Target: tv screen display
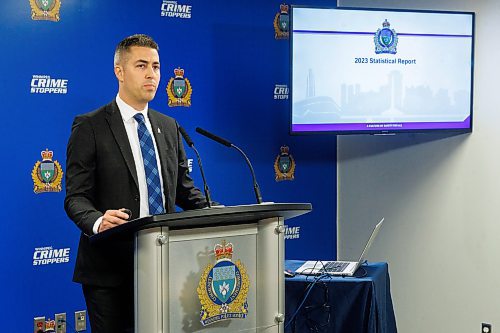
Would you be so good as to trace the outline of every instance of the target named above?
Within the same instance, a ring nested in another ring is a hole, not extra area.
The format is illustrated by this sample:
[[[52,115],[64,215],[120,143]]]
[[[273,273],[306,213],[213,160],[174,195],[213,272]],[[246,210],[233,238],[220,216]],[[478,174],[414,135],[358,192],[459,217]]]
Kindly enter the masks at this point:
[[[291,15],[291,133],[331,132],[336,134],[418,132],[441,130],[468,132],[472,130],[474,30],[474,13],[346,8],[317,8],[292,6]]]

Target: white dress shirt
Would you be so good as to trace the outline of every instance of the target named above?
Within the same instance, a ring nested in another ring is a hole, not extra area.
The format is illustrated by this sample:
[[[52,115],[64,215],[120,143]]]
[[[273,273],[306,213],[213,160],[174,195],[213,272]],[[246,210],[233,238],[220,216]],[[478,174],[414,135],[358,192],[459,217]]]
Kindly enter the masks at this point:
[[[133,118],[136,113],[142,113],[144,116],[146,126],[151,135],[156,154],[157,166],[159,172],[163,205],[165,206],[164,188],[158,150],[152,127],[147,113],[148,107],[147,104],[144,110],[138,111],[123,101],[117,93],[116,102],[120,111],[121,116],[123,120],[134,159],[136,169],[139,188],[140,204],[140,210],[139,217],[144,217],[149,215],[148,191],[147,186],[142,154],[137,130],[138,126],[137,121]],[[93,229],[94,234],[98,234],[99,227],[102,221],[102,217],[95,222]],[[129,208],[127,207],[113,207],[112,209]]]

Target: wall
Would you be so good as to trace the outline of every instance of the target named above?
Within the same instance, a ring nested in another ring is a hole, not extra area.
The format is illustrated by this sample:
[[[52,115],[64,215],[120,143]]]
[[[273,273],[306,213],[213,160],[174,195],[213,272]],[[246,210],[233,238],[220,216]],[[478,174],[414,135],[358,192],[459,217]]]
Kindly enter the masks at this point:
[[[288,222],[291,239],[287,240],[287,258],[334,258],[336,254],[335,204],[336,174],[336,139],[331,136],[289,136],[288,90],[281,94],[276,85],[288,85],[289,77],[288,39],[276,40],[273,20],[280,10],[280,1],[239,2],[188,0],[178,1],[179,5],[190,6],[191,18],[161,16],[163,0],[153,0],[142,3],[130,1],[62,1],[48,0],[48,4],[60,4],[59,21],[32,20],[30,4],[42,3],[37,0],[6,0],[0,6],[0,34],[2,38],[0,94],[2,117],[0,124],[1,146],[4,153],[4,169],[0,231],[2,235],[0,262],[3,268],[0,280],[2,299],[0,303],[0,318],[17,332],[31,332],[35,315],[54,318],[54,313],[67,312],[69,326],[73,326],[73,312],[85,308],[79,285],[71,282],[79,232],[63,211],[64,179],[61,184],[62,191],[35,194],[32,173],[46,148],[53,152],[52,161],[57,161],[64,173],[66,145],[73,119],[76,115],[88,112],[112,100],[118,90],[113,71],[113,55],[116,44],[124,37],[136,33],[151,34],[160,45],[162,80],[156,97],[150,106],[177,119],[191,135],[202,156],[213,198],[227,205],[250,204],[255,202],[250,175],[242,157],[235,151],[219,145],[196,134],[194,128],[200,126],[234,142],[247,152],[254,165],[265,201],[286,202],[312,202],[314,209],[312,213]],[[168,107],[165,90],[177,67],[182,67],[193,88],[191,107]],[[273,165],[282,145],[288,145],[296,163],[295,181],[276,182]],[[36,93],[37,76],[67,81],[67,93]],[[59,263],[43,261],[34,263],[42,251],[59,250]],[[195,159],[192,174],[198,185],[202,182]],[[332,1],[316,0],[303,2],[332,5]],[[188,151],[189,158],[195,158],[194,152]]]
[[[338,139],[338,257],[354,257],[360,250],[374,224],[383,216],[386,220],[369,256],[369,260],[388,261],[391,278],[393,298],[399,331],[407,333],[436,332],[480,332],[481,322],[493,323],[493,332],[500,324],[500,298],[498,256],[500,252],[498,210],[500,194],[500,163],[498,125],[500,118],[498,107],[499,48],[496,35],[499,30],[500,4],[495,1],[358,1],[340,0],[338,6],[451,10],[476,12],[476,29],[474,91],[474,133],[454,136],[441,134],[417,134],[386,137],[358,136],[342,137]]]

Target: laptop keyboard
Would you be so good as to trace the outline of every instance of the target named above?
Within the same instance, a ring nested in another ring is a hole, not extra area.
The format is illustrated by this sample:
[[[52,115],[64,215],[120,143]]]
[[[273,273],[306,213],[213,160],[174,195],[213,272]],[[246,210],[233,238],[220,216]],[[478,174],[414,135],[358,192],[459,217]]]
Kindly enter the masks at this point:
[[[349,265],[349,262],[328,262],[324,264],[323,268],[320,269],[320,272],[324,273],[328,273],[341,272]]]

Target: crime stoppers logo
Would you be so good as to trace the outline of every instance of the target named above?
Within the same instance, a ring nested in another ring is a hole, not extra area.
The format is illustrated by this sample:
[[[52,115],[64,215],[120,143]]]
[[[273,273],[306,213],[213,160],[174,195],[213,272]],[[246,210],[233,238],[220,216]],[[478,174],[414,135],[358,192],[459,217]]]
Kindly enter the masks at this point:
[[[274,99],[277,100],[288,100],[289,96],[289,89],[287,85],[277,84],[276,83],[274,90]]]
[[[293,227],[286,225],[285,226],[285,240],[290,239],[299,239],[300,237],[300,228],[299,226]]]
[[[191,14],[192,6],[190,5],[180,4],[179,5],[177,1],[163,0],[163,2],[161,8],[161,16],[164,17],[180,18],[185,19],[189,19],[191,18]]]
[[[31,82],[31,94],[66,94],[68,86],[68,79],[54,79],[47,75],[33,75]]]
[[[68,263],[70,260],[70,248],[55,249],[51,246],[47,247],[43,247],[35,248],[33,255],[33,266]]]
[[[197,291],[199,299],[201,304],[200,319],[202,325],[207,326],[216,322],[231,319],[246,319],[248,312],[247,296],[249,291],[249,279],[245,267],[240,260],[232,261],[233,251],[233,244],[223,240],[221,244],[215,244],[214,250],[216,261],[215,265],[211,264],[207,265],[200,279]]]

